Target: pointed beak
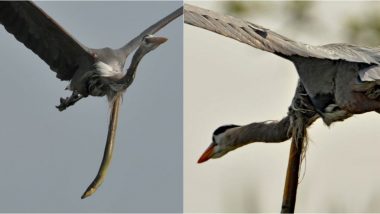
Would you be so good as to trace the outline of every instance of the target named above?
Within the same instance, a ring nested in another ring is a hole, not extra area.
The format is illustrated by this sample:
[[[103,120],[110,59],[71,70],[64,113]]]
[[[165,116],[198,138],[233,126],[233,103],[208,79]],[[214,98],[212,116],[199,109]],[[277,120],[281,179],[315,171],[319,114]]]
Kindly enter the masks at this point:
[[[198,161],[198,164],[202,163],[208,160],[212,157],[214,153],[214,149],[217,144],[213,142],[212,144],[211,142],[211,144],[201,156]]]
[[[167,41],[168,39],[164,37],[149,37],[151,38],[146,38],[146,41],[149,43],[151,43],[159,45]]]

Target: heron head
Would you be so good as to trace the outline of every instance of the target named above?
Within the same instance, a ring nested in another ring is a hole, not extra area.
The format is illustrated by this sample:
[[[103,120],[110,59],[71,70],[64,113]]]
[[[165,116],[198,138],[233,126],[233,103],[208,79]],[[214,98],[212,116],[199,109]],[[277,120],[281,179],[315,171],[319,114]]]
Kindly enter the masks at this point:
[[[155,49],[159,46],[167,41],[168,39],[164,37],[159,37],[152,35],[146,35],[143,39],[141,47],[142,48],[146,51],[143,52],[147,53]]]
[[[167,38],[154,36],[152,35],[146,35],[142,40],[139,47],[134,54],[132,60],[131,64],[129,69],[135,70],[143,57],[148,53],[153,50],[155,49],[162,44],[167,41]]]
[[[213,133],[212,139],[212,143],[210,145],[198,160],[198,163],[202,163],[212,158],[212,159],[219,158],[223,156],[229,152],[237,148],[238,148],[236,141],[236,136],[233,132],[241,126],[233,125],[225,125],[216,129]]]

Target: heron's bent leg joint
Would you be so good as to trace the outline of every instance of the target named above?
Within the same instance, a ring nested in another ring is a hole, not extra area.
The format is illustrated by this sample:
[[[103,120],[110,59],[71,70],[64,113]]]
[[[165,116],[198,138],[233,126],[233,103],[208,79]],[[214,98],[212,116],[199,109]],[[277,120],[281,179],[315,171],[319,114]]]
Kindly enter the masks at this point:
[[[84,97],[84,96],[75,91],[73,91],[72,95],[69,97],[64,98],[60,98],[60,104],[57,106],[56,107],[59,111],[63,111],[64,110],[68,107],[73,105],[82,98]]]

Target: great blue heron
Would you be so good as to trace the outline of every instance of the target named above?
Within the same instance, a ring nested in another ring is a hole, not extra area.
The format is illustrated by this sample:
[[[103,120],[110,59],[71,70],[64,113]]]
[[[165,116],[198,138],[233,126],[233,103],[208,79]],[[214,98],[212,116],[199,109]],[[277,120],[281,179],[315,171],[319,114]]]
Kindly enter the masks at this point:
[[[262,27],[241,19],[232,17],[190,5],[185,5],[184,11],[185,17],[185,23],[214,32],[279,56],[292,62],[296,67],[300,80],[288,115],[279,121],[270,121],[255,123],[243,126],[229,125],[220,127],[214,131],[211,144],[199,159],[198,164],[213,158],[219,158],[231,151],[250,143],[259,142],[273,143],[278,142],[283,142],[292,137],[296,139],[299,132],[294,132],[294,126],[300,130],[309,126],[318,118],[322,118],[326,126],[337,121],[342,121],[354,115],[374,111],[379,112],[380,103],[379,98],[380,48],[361,47],[348,44],[331,44],[319,46],[308,45],[297,42]],[[301,113],[303,120],[294,120],[295,112]],[[283,211],[292,212],[294,208],[283,206]],[[232,67],[230,76],[236,76],[232,74],[238,68]],[[298,182],[298,168],[296,174],[296,185]],[[272,82],[266,84],[273,86]],[[251,80],[252,84],[256,82]]]
[[[166,38],[153,36],[156,32],[178,17],[183,13],[182,8],[179,8],[167,16],[157,22],[145,30],[139,35],[119,49],[113,49],[109,48],[95,49],[89,48],[78,42],[71,36],[50,17],[32,2],[12,2],[2,1],[0,4],[0,22],[5,28],[10,33],[47,63],[53,71],[57,73],[57,78],[71,82],[67,88],[73,91],[72,95],[66,99],[61,98],[61,103],[56,107],[61,111],[84,97],[90,96],[102,96],[106,95],[112,107],[106,147],[101,167],[98,175],[83,195],[82,198],[87,197],[96,191],[96,189],[102,182],[111,158],[113,145],[117,122],[117,115],[122,93],[129,87],[133,80],[137,66],[144,55],[166,41]],[[127,56],[137,49],[131,63],[126,73],[122,72]]]

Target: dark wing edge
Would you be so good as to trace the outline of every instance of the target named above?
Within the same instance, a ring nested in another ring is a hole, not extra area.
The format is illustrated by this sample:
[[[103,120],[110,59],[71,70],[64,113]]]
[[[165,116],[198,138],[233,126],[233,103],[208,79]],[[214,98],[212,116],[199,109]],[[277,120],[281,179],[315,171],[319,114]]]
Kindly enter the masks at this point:
[[[316,46],[300,43],[287,38],[270,30],[241,19],[217,13],[213,11],[187,4],[184,4],[184,19],[185,23],[214,32],[223,36],[228,37],[251,46],[280,56],[286,58],[290,56],[312,57],[314,58],[336,60],[344,60],[352,62],[369,63],[379,64],[378,60],[371,55],[377,54],[370,50],[373,50],[345,44],[333,44],[321,46]]]
[[[153,34],[155,33],[180,16],[183,14],[183,7],[181,7],[176,10],[149,27],[129,42],[121,48],[119,49],[125,54],[123,55],[127,56],[137,48],[140,44],[145,36],[149,34]]]
[[[32,2],[28,1],[0,1],[0,22],[8,32],[14,35],[16,39],[22,43],[31,50],[50,66],[50,69],[57,73],[57,78],[64,80],[70,80],[80,65],[93,63],[94,58],[85,46],[82,45],[71,36],[58,24],[48,15],[41,9]]]

